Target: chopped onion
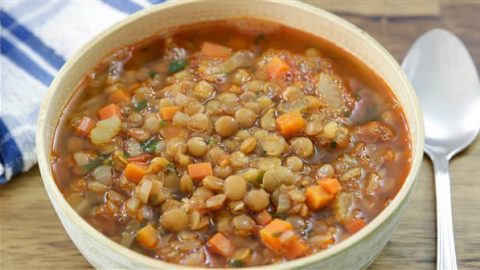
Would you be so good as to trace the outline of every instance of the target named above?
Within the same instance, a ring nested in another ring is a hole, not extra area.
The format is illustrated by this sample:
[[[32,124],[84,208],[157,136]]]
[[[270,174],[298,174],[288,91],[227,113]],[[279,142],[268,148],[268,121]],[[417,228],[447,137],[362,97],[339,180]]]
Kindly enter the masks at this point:
[[[103,202],[103,194],[93,192],[88,190],[89,191],[85,192],[85,198],[90,204],[95,205]]]
[[[332,76],[328,74],[322,72],[319,76],[317,85],[317,89],[321,97],[325,100],[328,105],[334,109],[339,109],[343,104],[343,100],[342,96],[343,94],[342,90],[340,86]]]
[[[153,220],[154,218],[153,210],[152,210],[150,206],[146,205],[144,205],[141,209],[141,216],[146,220]]]
[[[88,183],[88,189],[93,192],[102,193],[100,192],[105,192],[107,188],[107,186],[101,183],[96,181],[93,181]]]
[[[95,168],[95,169],[92,174],[94,179],[99,182],[106,185],[110,185],[112,182],[112,175],[111,166],[106,165],[102,165]]]
[[[82,151],[78,151],[73,154],[73,158],[77,166],[83,166],[87,165],[90,161],[90,157],[87,153]]]
[[[137,187],[136,191],[136,195],[143,203],[147,203],[148,201],[149,196],[153,186],[151,181],[149,180],[145,180]]]
[[[254,63],[254,54],[248,51],[238,51],[229,58],[223,63],[224,69],[224,71],[228,73],[233,71],[238,68],[244,68],[252,66]]]
[[[112,190],[111,190],[107,192],[107,199],[112,201],[119,202],[123,201],[125,199],[124,196],[117,192]]]
[[[133,242],[134,238],[134,234],[126,232],[123,232],[122,235],[121,239],[119,243],[123,246],[128,247],[130,247]]]
[[[121,119],[117,116],[113,116],[111,117],[97,122],[95,126],[90,133],[90,138],[93,144],[99,145],[110,142],[115,136],[119,133],[121,125]]]
[[[205,262],[206,258],[204,253],[202,249],[199,250],[189,254],[182,259],[181,262],[182,265],[195,266],[205,266]]]
[[[125,142],[125,147],[126,153],[127,151],[130,156],[135,156],[139,155],[143,153],[143,150],[140,144],[134,140],[130,139],[126,141]]]
[[[278,199],[277,213],[284,213],[288,211],[290,207],[290,200],[287,194],[279,194]]]
[[[130,212],[135,213],[138,209],[140,205],[141,202],[140,201],[137,197],[131,197],[130,200],[129,198],[125,204],[125,206]]]
[[[90,208],[91,205],[90,204],[87,200],[84,199],[75,207],[74,208],[77,213],[82,214],[86,213]]]
[[[81,194],[77,193],[74,193],[72,194],[66,198],[68,203],[72,206],[77,213],[82,214],[86,212],[90,207],[90,203],[84,198],[83,198]]]

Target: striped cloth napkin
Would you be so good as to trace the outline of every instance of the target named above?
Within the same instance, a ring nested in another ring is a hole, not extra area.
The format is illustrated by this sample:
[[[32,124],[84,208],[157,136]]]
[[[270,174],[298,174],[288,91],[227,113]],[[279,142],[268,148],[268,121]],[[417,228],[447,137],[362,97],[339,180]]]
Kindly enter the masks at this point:
[[[27,171],[36,163],[35,138],[37,116],[42,98],[54,76],[69,56],[90,39],[109,26],[132,13],[154,4],[157,4],[165,0],[73,0],[67,1],[27,0],[19,1],[7,0],[0,2],[1,35],[0,90],[0,184],[6,183],[16,174]]]

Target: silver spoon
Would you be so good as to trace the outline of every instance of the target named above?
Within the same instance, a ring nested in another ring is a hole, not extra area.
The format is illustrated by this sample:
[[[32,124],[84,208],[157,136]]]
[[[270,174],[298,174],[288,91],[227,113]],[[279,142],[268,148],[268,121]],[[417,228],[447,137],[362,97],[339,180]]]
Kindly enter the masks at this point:
[[[402,66],[417,92],[424,115],[425,125],[425,151],[430,157],[434,164],[437,218],[437,270],[456,270],[457,268],[452,220],[450,181],[448,163],[451,158],[474,141],[480,129],[480,81],[473,61],[466,48],[459,38],[450,32],[442,29],[434,29],[424,34],[418,38],[408,52],[403,62]]]

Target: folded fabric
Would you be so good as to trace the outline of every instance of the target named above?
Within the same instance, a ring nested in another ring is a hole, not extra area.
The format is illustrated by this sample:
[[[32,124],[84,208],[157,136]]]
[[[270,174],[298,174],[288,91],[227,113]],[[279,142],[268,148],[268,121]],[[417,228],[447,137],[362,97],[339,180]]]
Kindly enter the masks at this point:
[[[0,45],[1,50],[0,69],[0,184],[5,183],[18,173],[27,171],[36,163],[35,138],[37,116],[42,98],[53,78],[68,57],[91,38],[112,24],[133,13],[151,5],[163,2],[163,0],[98,0],[86,1],[82,0],[62,1],[2,1],[0,9],[1,30]]]

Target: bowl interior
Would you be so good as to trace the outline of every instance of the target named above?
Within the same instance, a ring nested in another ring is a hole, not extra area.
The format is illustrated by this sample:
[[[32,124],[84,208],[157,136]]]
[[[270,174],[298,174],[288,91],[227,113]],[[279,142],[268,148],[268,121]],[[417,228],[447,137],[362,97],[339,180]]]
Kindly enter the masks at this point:
[[[58,189],[53,178],[50,165],[50,154],[54,131],[64,107],[78,85],[100,60],[116,49],[150,37],[162,29],[198,22],[246,16],[258,17],[280,23],[324,38],[350,53],[372,69],[387,83],[403,108],[409,126],[412,154],[412,166],[409,174],[402,187],[390,204],[371,222],[362,230],[328,250],[300,259],[279,265],[279,269],[297,267],[332,255],[363,239],[385,221],[405,199],[412,188],[417,171],[423,155],[423,122],[417,99],[411,86],[398,65],[388,52],[366,33],[349,23],[329,13],[314,7],[297,2],[286,2],[264,1],[253,4],[246,1],[227,2],[221,1],[203,1],[199,2],[183,1],[167,3],[139,12],[107,30],[87,44],[65,64],[51,85],[40,111],[37,135],[37,147],[39,163],[44,183],[51,200],[57,210],[61,209],[72,222],[83,228],[84,232],[96,238],[100,243],[133,260],[141,261],[145,266],[156,267],[167,266],[171,268],[173,265],[149,258],[118,245],[98,232],[85,222],[67,203]]]

